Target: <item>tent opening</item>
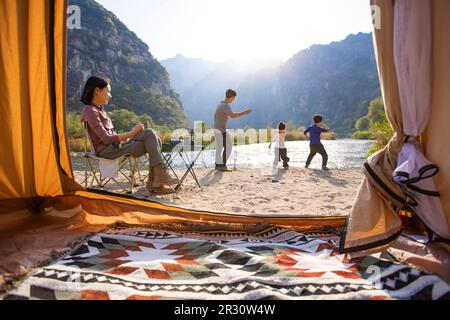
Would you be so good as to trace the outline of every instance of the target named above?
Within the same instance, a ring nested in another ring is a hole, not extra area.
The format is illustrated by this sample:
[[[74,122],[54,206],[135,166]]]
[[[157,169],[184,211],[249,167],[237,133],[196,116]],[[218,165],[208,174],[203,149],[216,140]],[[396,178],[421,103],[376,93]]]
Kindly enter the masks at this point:
[[[266,158],[274,158],[268,142],[256,143],[246,136],[242,145],[234,146],[237,171],[228,170],[214,158],[218,171],[208,167],[207,148],[197,167],[180,166],[188,177],[179,194],[153,199],[131,190],[131,194],[110,192],[116,189],[95,190],[83,184],[89,173],[80,170],[89,156],[93,167],[98,159],[91,155],[80,155],[72,147],[90,140],[101,145],[92,133],[98,129],[92,123],[102,124],[102,130],[113,130],[112,123],[128,130],[139,120],[139,132],[145,132],[144,147],[150,138],[158,142],[148,145],[166,156],[169,152],[160,145],[158,135],[164,141],[165,128],[189,128],[179,97],[169,83],[170,75],[151,54],[148,48],[113,15],[92,0],[48,0],[44,1],[8,1],[0,8],[0,58],[0,120],[4,131],[0,143],[0,298],[11,299],[159,299],[212,298],[255,299],[302,299],[306,296],[333,299],[444,299],[449,297],[450,265],[450,163],[448,158],[450,127],[446,122],[450,115],[450,66],[447,62],[450,51],[447,32],[450,28],[450,5],[449,1],[371,0],[372,9],[381,14],[381,24],[375,23],[371,37],[381,94],[360,105],[368,110],[357,121],[361,132],[377,119],[380,132],[385,131],[386,145],[363,161],[356,193],[350,206],[340,215],[332,207],[343,199],[341,194],[326,191],[343,190],[348,182],[339,170],[322,170],[319,158],[307,168],[296,168],[295,161],[306,157],[299,148],[308,142],[285,141],[291,161],[282,160],[291,164],[289,170],[266,171]],[[85,106],[78,101],[91,74],[100,72],[111,81],[93,86],[86,128],[93,130],[86,141],[80,113]],[[329,203],[323,212],[310,214],[298,203],[291,204],[293,198],[303,196],[300,188],[310,179],[310,189]],[[245,105],[252,98],[242,93],[244,87],[225,85],[226,99],[218,109],[231,116],[227,105],[234,101]],[[141,165],[154,167],[152,189],[173,181],[150,155]],[[277,71],[295,70],[297,59],[304,60],[319,52],[320,62],[327,63],[328,55],[322,55],[323,46],[314,46]],[[343,140],[322,140],[330,156],[333,147],[354,160],[355,144],[345,149]],[[219,191],[218,211],[198,204],[212,203],[204,191],[222,185],[230,188]],[[279,136],[299,130],[300,120],[278,125],[283,119],[276,118],[273,123]],[[277,97],[278,88],[263,87],[274,77],[257,74],[266,94],[260,103]],[[270,212],[271,200],[294,185],[294,191],[277,199],[282,212]],[[125,157],[124,190],[135,162]],[[333,84],[319,81],[318,100],[323,99]],[[295,72],[286,78],[276,78],[287,87],[302,78]],[[266,109],[243,110],[242,117],[250,114],[274,117]],[[123,132],[106,144],[113,146],[132,137]],[[138,174],[146,175],[135,168],[131,188],[141,188]],[[269,196],[245,193],[269,185]],[[350,50],[353,63],[362,70],[360,57]],[[333,126],[338,130],[348,128],[349,122],[337,121]],[[93,108],[105,105],[109,99],[110,114]],[[260,169],[239,166],[260,160]],[[342,76],[336,87],[343,93],[346,78]],[[190,206],[177,202],[184,197],[197,205]],[[190,137],[190,132],[181,130],[174,137]],[[119,44],[123,49],[102,52],[101,48],[114,48]],[[114,171],[120,163],[106,164],[107,169]],[[356,86],[350,96],[357,96],[363,90]],[[83,21],[93,23],[92,28],[83,30]],[[240,200],[238,205],[229,200],[229,194]],[[278,136],[274,146],[284,149]],[[260,147],[265,150],[266,157],[257,154]],[[149,114],[137,110],[149,106]],[[361,85],[363,80],[356,76],[353,81]],[[306,114],[309,123],[316,114]],[[227,89],[235,87],[238,97]],[[331,115],[323,113],[324,119],[333,119]],[[223,141],[227,141],[227,134],[221,131]],[[241,181],[251,181],[242,189]],[[81,25],[75,17],[81,12]],[[350,42],[364,39],[349,37]],[[235,167],[232,159],[227,168]],[[151,86],[138,86],[147,81]]]

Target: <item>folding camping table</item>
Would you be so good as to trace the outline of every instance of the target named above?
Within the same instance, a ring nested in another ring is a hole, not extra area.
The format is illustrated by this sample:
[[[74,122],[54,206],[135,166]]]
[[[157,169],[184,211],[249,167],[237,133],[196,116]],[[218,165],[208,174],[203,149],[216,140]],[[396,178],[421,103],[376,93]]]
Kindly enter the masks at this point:
[[[203,145],[201,147],[195,146],[193,142],[189,144],[185,144],[183,140],[174,142],[173,140],[169,143],[163,143],[163,146],[169,147],[171,151],[167,153],[163,153],[161,150],[164,160],[165,158],[165,164],[174,174],[179,180],[179,182],[175,188],[176,191],[178,191],[189,174],[192,176],[199,188],[201,188],[201,186],[196,175],[194,167],[200,156],[205,149]],[[181,158],[186,168],[186,169],[181,178],[179,178],[173,168],[173,162],[178,155]],[[188,152],[192,153],[190,157],[188,156]]]

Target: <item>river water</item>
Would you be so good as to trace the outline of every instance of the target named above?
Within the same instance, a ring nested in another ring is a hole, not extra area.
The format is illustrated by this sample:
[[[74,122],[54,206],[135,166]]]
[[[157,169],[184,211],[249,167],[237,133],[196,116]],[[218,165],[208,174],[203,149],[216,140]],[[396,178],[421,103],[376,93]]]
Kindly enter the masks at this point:
[[[365,140],[341,139],[339,140],[330,140],[322,141],[329,156],[328,167],[334,169],[342,169],[361,168],[365,160],[365,155],[372,145],[373,141]],[[246,168],[258,168],[271,166],[274,158],[274,150],[268,150],[268,143],[234,146],[228,164],[229,167]],[[291,160],[290,167],[304,167],[307,158],[309,154],[309,141],[294,141],[285,143],[288,150],[288,156]],[[214,145],[210,148],[202,152],[196,163],[195,167],[214,167],[215,159],[215,154]],[[81,158],[72,158],[73,170],[84,170],[84,163]],[[178,155],[174,158],[173,165],[174,168],[182,168],[185,166],[182,159]],[[310,167],[313,168],[321,168],[321,156],[317,154]],[[192,160],[199,152],[186,152],[185,157],[186,161]]]

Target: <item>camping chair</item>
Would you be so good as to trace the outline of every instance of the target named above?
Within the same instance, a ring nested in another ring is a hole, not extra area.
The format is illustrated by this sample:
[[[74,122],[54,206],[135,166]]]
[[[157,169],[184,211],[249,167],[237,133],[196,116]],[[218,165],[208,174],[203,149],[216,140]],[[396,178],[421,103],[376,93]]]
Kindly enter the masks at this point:
[[[141,175],[139,168],[139,158],[135,158],[130,154],[126,154],[116,159],[112,160],[98,157],[93,147],[93,143],[88,131],[88,124],[85,120],[83,124],[85,132],[85,150],[84,154],[85,168],[85,180],[80,184],[84,184],[86,189],[103,189],[109,182],[115,182],[122,190],[129,194],[133,194],[133,189],[138,186],[138,181],[143,182],[144,179]],[[125,182],[118,180],[119,175],[125,177]],[[88,142],[90,145],[90,149],[88,152]],[[128,167],[129,173],[124,170]]]

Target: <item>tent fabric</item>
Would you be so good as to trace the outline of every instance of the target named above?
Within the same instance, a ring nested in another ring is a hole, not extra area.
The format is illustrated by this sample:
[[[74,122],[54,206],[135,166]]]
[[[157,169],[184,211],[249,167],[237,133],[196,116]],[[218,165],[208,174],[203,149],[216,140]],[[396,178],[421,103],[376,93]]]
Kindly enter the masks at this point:
[[[282,218],[259,218],[242,216],[224,223],[224,217],[232,218],[223,214],[193,211],[188,215],[180,208],[172,208],[180,213],[176,216],[171,212],[165,212],[159,209],[137,207],[133,204],[118,204],[113,202],[111,198],[101,199],[100,195],[90,194],[94,197],[68,196],[55,199],[47,199],[49,208],[44,214],[36,215],[21,209],[21,203],[17,202],[17,209],[10,203],[8,210],[11,211],[10,219],[21,219],[15,223],[8,223],[9,229],[2,229],[0,233],[0,274],[9,274],[20,275],[21,270],[44,266],[56,260],[77,246],[91,235],[102,231],[120,220],[122,225],[137,226],[158,230],[174,232],[183,231],[188,233],[209,232],[215,233],[219,230],[226,230],[237,235],[267,226],[287,226],[292,230],[320,235],[324,233],[336,233],[343,226],[344,218],[326,220],[316,219],[323,226],[317,225],[309,219],[303,219],[296,217],[287,220]],[[397,254],[404,262],[440,276],[450,282],[449,264],[450,260],[449,248],[432,248],[428,246],[419,247],[415,241],[412,245],[397,241],[394,245]]]
[[[38,195],[44,197],[64,194],[64,189],[76,188],[76,184],[70,180],[71,170],[65,135],[64,113],[65,79],[65,11],[66,1],[61,0],[49,1],[36,0],[30,1],[23,0],[19,1],[2,1],[0,5],[0,20],[2,24],[0,31],[0,105],[2,136],[0,140],[0,199],[32,197]]]
[[[418,267],[434,274],[438,274],[446,281],[450,284],[450,244],[440,242],[430,243],[426,245],[410,239],[402,235],[396,241],[388,250],[388,251],[397,261]]]
[[[425,129],[429,121],[429,112],[431,104],[431,63],[432,47],[431,2],[416,0],[396,0],[394,10],[394,58],[399,88],[399,92],[401,104],[404,133],[409,136],[414,137],[420,136]]]
[[[432,43],[431,2],[416,0],[411,1],[399,0],[395,2],[394,55],[396,69],[399,80],[399,88],[404,128],[404,132],[407,138],[399,154],[397,167],[393,173],[395,182],[401,185],[405,193],[411,195],[417,202],[414,211],[426,224],[432,230],[441,237],[450,238],[450,230],[441,203],[440,196],[437,191],[432,176],[438,173],[438,168],[422,154],[418,138],[428,125],[431,105]]]
[[[449,155],[450,145],[450,128],[448,121],[450,118],[450,65],[448,62],[450,55],[450,42],[448,38],[448,30],[450,30],[450,2],[443,0],[433,1],[433,42],[432,73],[433,77],[432,96],[432,105],[429,123],[422,137],[423,143],[423,147],[426,157],[433,163],[438,164],[440,170],[438,175],[433,177],[441,197],[441,202],[448,223],[450,226],[450,159]]]
[[[56,120],[57,139],[59,148],[59,162],[64,174],[62,183],[65,191],[79,190],[83,189],[79,185],[74,183],[74,177],[70,160],[70,156],[68,140],[66,133],[66,84],[67,45],[66,18],[66,14],[68,2],[67,0],[61,1],[54,1],[54,14],[55,18],[54,29],[54,49],[55,71],[55,80],[56,110],[54,115]]]
[[[342,252],[362,251],[367,252],[379,250],[392,244],[401,232],[402,225],[397,213],[402,210],[410,210],[417,206],[415,199],[403,191],[401,187],[393,181],[392,175],[397,166],[399,155],[408,135],[405,131],[399,85],[400,80],[403,87],[407,85],[403,83],[403,78],[398,79],[397,68],[394,55],[396,51],[395,32],[395,6],[402,2],[372,0],[370,4],[379,6],[381,13],[381,29],[374,29],[374,39],[378,69],[380,76],[382,92],[388,119],[396,134],[384,149],[370,157],[364,167],[365,176],[347,221],[346,235],[342,238],[341,247]],[[450,18],[450,11],[446,2],[437,0],[428,12],[432,16],[419,21],[426,23],[433,21],[432,38],[441,37],[442,29],[435,27],[443,22]],[[448,153],[450,143],[435,135],[433,139],[440,144],[441,150],[435,149],[436,153],[435,157],[428,152],[424,155],[428,157],[441,169],[435,178],[444,181],[449,179],[448,160],[444,160],[440,153]],[[448,210],[440,216],[438,209],[430,219],[435,223],[439,222],[445,225],[441,227],[446,229],[450,223]],[[429,84],[434,95],[447,96],[440,87],[435,86],[436,81],[434,72]],[[433,47],[433,66],[443,66],[447,63],[443,57],[434,55],[437,47]],[[431,113],[441,111],[445,108],[444,103],[436,105],[435,100],[431,99]],[[408,35],[418,29],[413,28],[402,33]],[[407,6],[415,4],[420,6],[420,2],[408,2]],[[440,73],[440,81],[445,81]],[[429,122],[428,128],[434,124]],[[448,106],[450,100],[445,100]],[[427,15],[426,9],[422,14]],[[444,48],[437,49],[442,52]],[[424,140],[428,141],[425,134]]]
[[[238,231],[262,223],[294,229],[298,231],[336,229],[344,225],[345,219],[341,217],[294,217],[231,214],[173,207],[126,197],[88,192],[74,181],[70,162],[65,124],[66,12],[67,0],[19,0],[15,1],[0,1],[0,80],[0,107],[2,134],[0,142],[0,272],[16,272],[20,266],[32,267],[68,250],[86,236],[118,221],[136,225],[154,225],[172,229],[179,225],[204,228],[228,227]],[[369,160],[358,196],[348,221],[345,248],[363,250],[373,248],[373,241],[378,247],[390,244],[402,230],[396,209],[412,202],[391,179],[404,138],[402,115],[393,55],[393,1],[372,1],[382,7],[383,29],[375,31],[374,36],[383,94],[388,117],[397,134],[387,147]],[[425,156],[442,169],[433,179],[442,195],[445,214],[450,215],[450,163],[448,158],[449,142],[441,136],[450,126],[444,122],[450,111],[448,89],[450,71],[445,62],[450,53],[446,35],[439,25],[448,25],[450,10],[448,1],[436,1],[433,6],[433,80],[430,122],[437,126],[428,126],[423,136]],[[372,172],[388,187],[390,191],[374,183]]]
[[[345,237],[341,239],[340,251],[345,252],[359,251],[370,249],[377,250],[382,247],[386,247],[401,233],[401,222],[397,215],[393,205],[401,208],[407,200],[400,187],[392,181],[391,175],[395,168],[397,161],[397,156],[401,148],[404,139],[403,130],[403,125],[397,79],[393,54],[393,24],[394,20],[393,1],[371,1],[372,5],[379,6],[381,14],[381,28],[373,31],[375,49],[382,94],[386,111],[387,117],[395,133],[392,139],[384,149],[373,155],[366,162],[363,180],[348,218]]]

